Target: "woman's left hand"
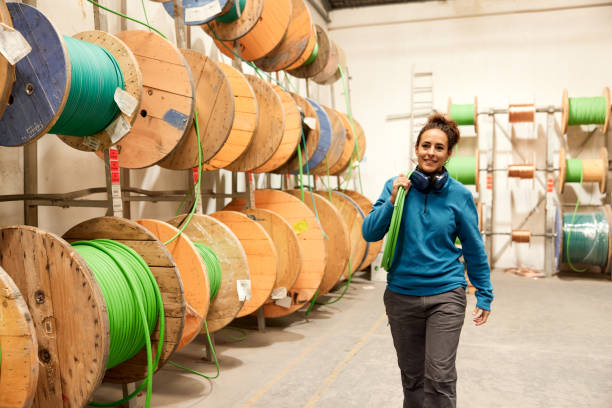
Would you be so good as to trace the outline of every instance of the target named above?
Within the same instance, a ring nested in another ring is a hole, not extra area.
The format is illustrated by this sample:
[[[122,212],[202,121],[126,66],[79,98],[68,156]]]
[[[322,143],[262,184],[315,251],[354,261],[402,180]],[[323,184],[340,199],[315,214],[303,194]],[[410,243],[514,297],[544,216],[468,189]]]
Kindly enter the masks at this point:
[[[482,325],[486,323],[491,312],[490,311],[478,308],[474,308],[476,309],[472,313],[474,317],[473,320],[476,326],[478,326]]]

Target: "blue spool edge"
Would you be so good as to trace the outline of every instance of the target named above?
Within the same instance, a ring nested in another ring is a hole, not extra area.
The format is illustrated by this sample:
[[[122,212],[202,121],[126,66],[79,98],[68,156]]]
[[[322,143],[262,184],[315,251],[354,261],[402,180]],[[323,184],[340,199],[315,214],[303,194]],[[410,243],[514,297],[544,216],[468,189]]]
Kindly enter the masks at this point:
[[[555,237],[555,243],[554,241],[555,249],[555,267],[556,271],[559,271],[562,257],[562,249],[561,247],[563,238],[562,221],[562,214],[561,207],[557,206],[555,214],[555,231],[554,229]]]
[[[229,0],[183,0],[184,9],[193,8],[204,6],[215,2],[219,2],[221,10],[223,10],[227,4]],[[189,22],[185,21],[185,25],[201,25],[209,22],[213,20],[221,14],[218,14],[204,20],[192,21]],[[168,1],[163,3],[164,8],[169,15],[174,18],[174,1]]]
[[[330,120],[327,114],[319,104],[310,98],[306,98],[315,110],[320,126],[320,138],[315,152],[307,164],[303,165],[302,170],[303,172],[307,172],[307,170],[311,170],[318,166],[324,160],[325,156],[329,150],[331,143],[332,129]],[[292,174],[299,174],[298,170]]]
[[[352,198],[345,194],[339,191],[332,191],[332,194],[338,195],[342,197],[347,199],[358,211],[361,216],[365,219],[366,215],[359,206]],[[369,250],[370,243],[366,241],[366,248],[363,256],[359,263],[359,264],[355,270],[356,272],[360,270],[359,268],[363,265],[364,262],[367,257]]]
[[[37,9],[28,5],[17,3],[6,3],[13,22],[14,28],[20,32],[32,47],[32,51],[16,64],[15,80],[12,93],[12,104],[8,105],[0,123],[0,146],[20,146],[34,141],[48,131],[56,122],[64,108],[69,91],[70,83],[70,65],[67,52],[61,36],[46,17]],[[28,84],[33,85],[33,94],[27,95],[25,91]]]

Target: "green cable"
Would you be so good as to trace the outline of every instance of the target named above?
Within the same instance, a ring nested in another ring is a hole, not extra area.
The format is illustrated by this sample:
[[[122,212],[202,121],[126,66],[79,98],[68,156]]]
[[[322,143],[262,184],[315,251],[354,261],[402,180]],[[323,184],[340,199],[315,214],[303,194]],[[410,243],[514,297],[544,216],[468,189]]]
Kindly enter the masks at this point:
[[[330,180],[330,173],[328,161],[328,157],[326,154],[325,158],[326,164],[327,182],[326,187],[328,191],[329,200],[333,203],[332,194],[332,192]]]
[[[352,176],[353,169],[353,165],[354,161],[359,161],[359,151],[352,113],[352,109],[349,94],[347,80],[341,65],[338,65],[338,69],[340,73],[343,85],[344,91],[345,101],[347,112],[353,133],[354,137],[354,149],[351,158],[349,166],[349,171],[346,183],[348,187],[348,181]],[[363,195],[363,186],[360,168],[358,165],[358,177],[359,181],[360,191]]]
[[[565,182],[580,182],[582,185],[583,171],[583,163],[582,159],[572,158],[568,158],[570,159],[566,159],[566,169]]]
[[[606,117],[608,108],[606,98],[602,96],[597,97],[575,98],[569,98],[569,106],[568,125],[600,124],[604,124]]]
[[[141,0],[142,9],[145,17],[146,25],[149,26],[149,31],[151,31],[150,23],[149,21],[147,12],[146,7],[144,1],[145,0]]]
[[[307,60],[303,63],[302,67],[307,66],[313,63],[318,55],[319,47],[318,42],[315,42],[315,45],[311,54]]]
[[[237,20],[243,12],[246,4],[246,0],[234,0],[234,4],[231,8],[227,13],[216,18],[216,21],[224,23],[230,23]],[[238,5],[240,8],[240,13],[238,10]]]
[[[458,125],[474,125],[474,116],[475,104],[451,104],[450,109],[450,117],[457,122]]]
[[[230,339],[236,341],[244,341],[246,340],[248,335],[247,335],[246,331],[240,328],[231,326],[227,326],[223,329],[225,330],[232,331],[240,333],[242,335],[239,337],[235,337],[226,333],[224,333],[225,336]]]
[[[342,299],[347,292],[353,277],[354,273],[351,273],[351,269],[352,271],[350,256],[348,259],[349,276],[344,286],[343,292],[338,297],[331,301],[327,302],[317,302],[319,292],[318,288],[313,297],[307,310],[306,309],[305,317],[307,318],[314,307],[314,305],[330,305],[336,303]]]
[[[403,214],[406,191],[404,187],[400,186],[397,193],[393,212],[386,240],[382,258],[381,265],[388,273],[392,265],[394,258],[398,236]]]
[[[193,243],[197,249],[206,266],[207,272],[209,277],[210,291],[210,301],[214,300],[220,288],[222,280],[222,274],[220,262],[214,251],[210,247],[195,241]]]
[[[117,88],[125,89],[123,74],[118,63],[111,53],[102,47],[64,35],[64,42],[69,55],[71,80],[69,94],[64,108],[58,120],[48,133],[83,137],[93,135],[102,131],[110,125],[118,115],[120,111],[114,99],[114,95]]]
[[[219,377],[220,373],[220,367],[218,359],[214,348],[212,342],[207,324],[205,320],[204,325],[205,329],[212,356],[216,366],[217,372],[215,376],[208,376],[198,371],[188,368],[177,363],[169,360],[170,364],[180,369],[182,369],[191,373],[207,379],[215,379]]]
[[[445,166],[449,174],[449,176],[465,185],[476,185],[476,156],[466,157],[453,156],[448,161]]]
[[[162,37],[167,39],[169,38],[160,31],[148,24],[137,19],[133,18],[121,13],[104,6],[93,0],[86,0],[90,3],[95,6],[113,14],[134,22],[144,26],[153,31]]]

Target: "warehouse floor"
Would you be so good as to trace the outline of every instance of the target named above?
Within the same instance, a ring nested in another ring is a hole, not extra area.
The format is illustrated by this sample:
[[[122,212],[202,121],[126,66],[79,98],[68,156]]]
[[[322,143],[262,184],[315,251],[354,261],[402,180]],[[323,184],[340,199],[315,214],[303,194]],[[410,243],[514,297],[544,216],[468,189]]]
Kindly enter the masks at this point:
[[[269,320],[265,334],[249,329],[247,340],[238,342],[225,337],[236,333],[224,330],[215,337],[222,370],[220,378],[210,381],[168,366],[155,376],[153,406],[160,407],[340,407],[402,407],[402,395],[399,371],[382,301],[384,284],[357,278],[345,298],[335,305],[317,307],[306,323],[303,312],[278,320]],[[598,277],[567,276],[535,280],[495,271],[492,278],[496,297],[491,318],[484,327],[475,327],[469,318],[475,302],[471,295],[458,354],[458,406],[474,408],[487,407],[527,408],[536,407],[611,407],[612,400],[612,282]],[[204,340],[200,338],[174,357],[176,362],[214,374],[214,365],[202,361]],[[97,394],[109,397],[116,393],[105,385]],[[254,321],[242,321],[242,325],[255,325]]]

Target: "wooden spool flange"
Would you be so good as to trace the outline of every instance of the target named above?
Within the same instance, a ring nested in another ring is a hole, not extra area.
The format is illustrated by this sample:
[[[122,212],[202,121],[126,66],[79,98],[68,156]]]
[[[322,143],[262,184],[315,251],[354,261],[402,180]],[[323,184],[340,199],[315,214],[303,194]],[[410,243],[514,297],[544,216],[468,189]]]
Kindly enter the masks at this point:
[[[282,69],[288,71],[296,69],[300,67],[309,59],[312,54],[317,43],[317,31],[315,25],[311,24],[310,32],[308,41],[306,47],[298,59],[290,65]]]
[[[316,58],[311,64],[294,68],[289,67],[290,71],[288,72],[293,76],[299,78],[312,78],[322,72],[329,62],[331,53],[331,43],[325,30],[318,25],[315,25],[318,48],[318,52]],[[307,58],[311,56],[308,54]]]
[[[346,132],[342,120],[336,110],[323,106],[322,107],[326,113],[331,125],[331,136],[330,147],[324,160],[316,167],[310,171],[313,174],[323,175],[327,174],[327,170],[332,168],[338,161],[344,151],[346,140]]]
[[[228,12],[230,8],[235,2],[232,0],[182,0],[184,21],[186,25],[202,25]],[[170,16],[174,17],[174,1],[160,0],[153,0],[151,1],[162,2],[165,9]]]
[[[208,276],[205,264],[193,242],[184,234],[178,235],[179,230],[173,226],[162,221],[149,219],[135,221],[145,228],[166,246],[176,265],[183,287],[186,305],[185,324],[177,350],[181,349],[192,341],[200,333],[207,315],[209,307],[210,292]],[[177,236],[171,243],[165,243]]]
[[[192,50],[182,49],[183,54],[189,66],[195,82],[196,94],[196,105],[200,137],[199,146],[195,125],[191,125],[189,131],[181,141],[175,150],[160,162],[159,165],[166,168],[178,170],[192,168],[198,166],[198,150],[200,145],[202,150],[202,162],[204,163],[210,160],[218,154],[228,140],[234,122],[235,110],[235,102],[230,81],[223,71],[216,63],[200,52]]]
[[[327,293],[335,286],[342,276],[348,264],[348,260],[350,252],[350,239],[347,226],[342,216],[336,207],[320,194],[312,193],[305,191],[305,196],[304,203],[314,212],[313,200],[324,231],[326,235],[327,246],[329,254],[324,276],[318,290],[318,295],[323,295]],[[301,197],[301,190],[291,190],[287,192],[298,198]]]
[[[106,305],[97,281],[86,263],[67,242],[53,234],[28,226],[13,226],[0,229],[0,264],[11,277],[21,293],[30,311],[38,343],[39,375],[34,404],[39,407],[84,406],[90,401],[94,392],[103,379],[106,368],[109,346],[109,327]]]
[[[353,119],[353,126],[351,127],[350,120],[347,115],[340,113],[343,121],[353,133],[356,139],[357,145],[357,152],[354,151],[355,147],[355,142],[353,141],[352,150],[351,154],[347,163],[339,170],[335,172],[336,176],[340,174],[347,170],[350,164],[352,158],[354,162],[359,163],[362,159],[364,155],[366,144],[365,134],[362,127],[358,122]]]
[[[159,362],[158,369],[164,365],[176,349],[181,339],[184,327],[186,306],[182,283],[175,263],[169,251],[154,235],[141,225],[126,219],[114,217],[99,217],[82,222],[75,226],[62,236],[69,242],[98,239],[109,239],[122,243],[131,248],[140,255],[150,268],[159,286],[164,307],[165,323],[164,343]],[[147,359],[145,347],[131,359],[108,370],[105,376],[105,381],[113,383],[130,383],[142,380],[147,377]],[[151,337],[153,356],[155,358],[159,335],[159,321]]]
[[[319,83],[321,85],[330,85],[336,82],[341,78],[343,73],[347,77],[349,76],[345,53],[343,49],[337,46],[337,59],[336,63],[337,67],[334,73],[326,79],[320,80]],[[341,74],[340,67],[343,69]]]
[[[218,66],[224,72],[231,84],[231,89],[234,99],[234,118],[229,136],[217,154],[204,165],[204,170],[214,170],[226,167],[238,159],[243,154],[253,141],[254,134],[258,123],[258,109],[254,91],[245,76],[240,72],[229,65],[219,63]]]
[[[353,118],[353,126],[356,134],[358,147],[358,161],[361,162],[365,154],[367,144],[366,139],[365,131],[361,125],[357,120]]]
[[[564,88],[562,98],[562,119],[561,123],[562,127],[562,135],[567,133],[569,117],[569,100],[568,93],[567,89]],[[611,109],[611,102],[610,91],[608,87],[604,87],[602,94],[606,100],[606,118],[604,123],[601,127],[601,130],[604,135],[606,134],[609,126]]]
[[[209,215],[222,222],[232,230],[240,242],[246,254],[248,263],[251,283],[251,298],[245,301],[236,317],[242,317],[257,311],[268,299],[276,284],[278,266],[276,249],[270,236],[261,225],[244,214],[236,211],[219,211]]]
[[[324,162],[325,157],[329,151],[332,139],[332,131],[331,122],[326,112],[321,105],[309,98],[307,98],[308,102],[312,105],[316,113],[320,126],[319,141],[315,148],[315,152],[306,164],[304,162],[302,171],[306,173],[315,168],[320,164]]]
[[[313,77],[311,79],[316,83],[321,85],[323,84],[338,71],[339,53],[339,49],[337,45],[334,41],[330,41],[330,49],[331,49],[329,58],[323,70]]]
[[[11,65],[5,58],[0,58],[0,118],[1,118],[9,102],[15,78],[15,66]],[[8,26],[12,27],[13,25],[9,11],[4,0],[0,0],[0,22]]]
[[[312,211],[298,199],[287,193],[275,190],[255,190],[255,197],[256,207],[270,210],[275,212],[282,217],[292,226],[298,237],[302,255],[302,269],[295,284],[288,294],[291,298],[291,304],[287,308],[274,304],[268,304],[264,306],[265,317],[280,317],[288,315],[307,305],[316,292],[323,278],[327,261],[327,247],[320,227]],[[234,200],[225,208],[229,210],[242,210],[246,201],[243,197]]]
[[[259,22],[262,17],[262,14],[264,10],[264,0],[247,0],[245,6],[238,19],[232,22],[226,23],[217,20],[213,20],[203,27],[213,38],[217,38],[224,41],[231,41],[239,39],[243,37],[253,30]]]
[[[131,125],[135,120],[139,112],[142,96],[142,75],[136,57],[123,41],[111,34],[106,32],[95,30],[78,33],[72,37],[76,39],[97,45],[107,50],[116,60],[123,74],[125,85],[125,91],[133,97],[138,102],[132,115],[128,115],[124,113],[120,113],[124,120]],[[106,130],[90,136],[99,142],[97,151],[102,151],[122,140],[120,139],[111,138],[111,134]],[[65,135],[57,135],[60,139],[73,148],[84,151],[94,151],[89,145],[83,144],[85,138]],[[110,125],[107,129],[112,132],[113,125]]]
[[[343,193],[347,195],[357,203],[366,217],[370,212],[372,210],[373,204],[367,197],[360,193],[356,191],[348,190],[344,190]],[[368,246],[368,250],[365,258],[360,268],[363,269],[367,268],[374,260],[381,250],[383,244],[383,240],[375,242],[369,242]]]
[[[15,283],[7,273],[0,266],[0,347],[2,358],[0,369],[0,407],[30,407],[35,395],[39,371],[38,344],[34,324],[25,300]]]
[[[70,87],[70,64],[67,51],[62,37],[49,20],[36,8],[20,3],[7,3],[15,29],[21,33],[32,48],[32,51],[15,65],[15,79],[11,96],[12,101],[6,108],[0,124],[0,146],[18,146],[33,142],[48,132],[58,120],[67,100]]]
[[[277,279],[271,296],[275,295],[275,291],[279,291],[287,293],[293,287],[296,282],[302,267],[302,254],[297,235],[289,223],[275,212],[260,208],[251,208],[242,210],[242,212],[261,225],[269,235],[273,242],[276,249],[278,268]],[[266,303],[270,303],[274,301],[271,297]]]
[[[184,232],[191,240],[210,247],[216,254],[220,262],[222,273],[222,283],[216,296],[211,302],[206,320],[209,332],[215,332],[223,328],[233,320],[242,307],[243,302],[238,299],[237,280],[249,280],[249,268],[246,254],[236,235],[223,223],[210,216],[194,214]],[[167,221],[171,225],[181,228],[186,220],[188,215],[184,214]]]
[[[608,150],[603,146],[600,150],[600,155],[599,159],[582,159],[583,167],[583,182],[598,182],[600,193],[605,193],[607,181],[608,163]],[[567,162],[565,149],[561,148],[559,156],[559,183],[558,192],[563,193],[566,181]]]
[[[344,126],[346,138],[342,154],[335,164],[330,168],[330,174],[334,175],[339,174],[346,169],[349,165],[354,154],[355,148],[355,133],[353,132],[353,128],[347,116],[339,112],[337,112]]]

